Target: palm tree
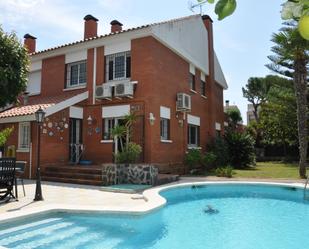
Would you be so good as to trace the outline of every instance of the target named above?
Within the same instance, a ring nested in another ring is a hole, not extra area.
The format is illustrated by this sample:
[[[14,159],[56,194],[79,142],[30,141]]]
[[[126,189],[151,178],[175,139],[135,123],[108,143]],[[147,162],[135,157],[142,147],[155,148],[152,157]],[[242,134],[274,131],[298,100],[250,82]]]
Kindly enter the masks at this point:
[[[128,147],[130,140],[130,136],[132,136],[132,126],[136,121],[137,117],[135,113],[132,112],[124,117],[125,121],[126,135],[126,149],[128,149]]]
[[[125,150],[124,149],[123,143],[122,139],[126,133],[126,128],[124,126],[120,125],[116,125],[111,131],[112,136],[114,137],[114,141],[118,141],[119,138],[120,144],[121,151]],[[115,154],[119,153],[118,152],[118,146],[116,146],[115,149]]]
[[[299,161],[299,174],[301,178],[306,178],[306,165],[308,142],[307,135],[308,137],[307,118],[307,91],[308,75],[309,49],[309,41],[302,38],[296,26],[296,22],[285,23],[285,27],[281,29],[279,33],[273,35],[271,40],[275,43],[271,50],[275,55],[270,56],[268,57],[272,63],[267,65],[266,66],[273,71],[288,77],[293,78],[294,89],[296,98],[297,108],[298,137],[300,158]]]

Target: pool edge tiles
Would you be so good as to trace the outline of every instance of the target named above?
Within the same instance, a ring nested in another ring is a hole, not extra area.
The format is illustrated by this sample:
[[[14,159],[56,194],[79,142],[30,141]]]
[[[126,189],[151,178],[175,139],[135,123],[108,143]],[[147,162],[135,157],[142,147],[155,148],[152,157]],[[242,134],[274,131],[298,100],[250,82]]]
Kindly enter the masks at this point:
[[[186,187],[196,185],[194,186],[208,185],[219,184],[217,185],[230,184],[237,184],[262,185],[275,186],[290,187],[303,188],[305,184],[299,183],[285,183],[267,182],[263,182],[233,181],[217,182],[219,181],[196,182],[192,181],[192,182],[179,183],[174,183],[160,186],[148,189],[143,192],[144,202],[142,205],[137,206],[133,206],[121,205],[112,207],[105,205],[100,206],[94,205],[86,205],[80,206],[76,205],[60,204],[55,205],[53,204],[46,204],[45,205],[43,201],[41,206],[18,211],[8,212],[0,214],[0,224],[1,224],[41,214],[46,214],[55,212],[84,213],[118,214],[141,215],[149,213],[161,208],[166,205],[167,201],[164,197],[160,195],[160,192],[169,190],[170,189]]]

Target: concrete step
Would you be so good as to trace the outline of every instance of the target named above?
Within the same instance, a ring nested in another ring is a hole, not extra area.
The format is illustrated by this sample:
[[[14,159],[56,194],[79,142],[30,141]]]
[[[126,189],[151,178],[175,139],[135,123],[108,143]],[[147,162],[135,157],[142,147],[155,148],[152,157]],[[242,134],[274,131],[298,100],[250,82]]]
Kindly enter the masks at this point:
[[[102,174],[102,166],[95,165],[83,166],[79,165],[77,166],[70,165],[66,166],[46,166],[42,167],[42,172],[57,172],[66,173],[70,173],[75,172],[73,173],[88,174]]]
[[[69,183],[76,184],[89,185],[100,186],[102,185],[102,181],[93,180],[81,179],[66,178],[54,177],[42,176],[42,181],[56,182]]]
[[[72,172],[60,172],[54,171],[56,172],[48,171],[41,174],[47,177],[65,178],[78,179],[91,180],[95,180],[99,181],[102,180],[102,176],[101,172],[100,174],[94,173],[96,174],[88,174]]]
[[[42,169],[42,180],[49,181],[69,183],[79,184],[96,185],[102,185],[102,166],[96,165],[86,165],[88,166],[80,165],[45,165]]]

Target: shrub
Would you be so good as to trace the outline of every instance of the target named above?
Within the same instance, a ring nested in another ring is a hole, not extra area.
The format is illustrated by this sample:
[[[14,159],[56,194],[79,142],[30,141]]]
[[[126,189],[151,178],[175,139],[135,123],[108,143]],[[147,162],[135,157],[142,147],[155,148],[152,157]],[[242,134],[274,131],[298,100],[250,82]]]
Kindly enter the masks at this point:
[[[210,170],[214,168],[215,168],[215,162],[217,158],[216,154],[213,152],[208,152],[203,156],[202,157],[201,162],[205,169]]]
[[[0,147],[3,147],[6,143],[8,138],[12,132],[13,131],[13,127],[9,128],[5,128],[4,130],[0,131]]]
[[[221,177],[226,177],[231,178],[233,174],[233,168],[231,166],[227,166],[225,167],[221,167],[216,169],[215,172],[216,176]]]
[[[141,146],[135,143],[131,142],[130,142],[125,150],[116,154],[115,157],[116,164],[117,163],[136,163],[139,158],[140,154],[141,154],[142,150]]]
[[[228,146],[225,140],[221,137],[216,137],[208,146],[208,150],[213,153],[216,157],[214,164],[214,167],[222,167],[229,164],[229,157]]]
[[[233,131],[230,131],[225,134],[225,140],[227,144],[228,148],[228,150],[229,160],[232,167],[237,168],[245,168],[251,165],[255,164],[255,156],[254,141],[250,135]]]
[[[200,150],[196,149],[190,149],[187,153],[185,157],[185,164],[189,166],[190,169],[193,169],[199,167],[201,164],[202,155]]]

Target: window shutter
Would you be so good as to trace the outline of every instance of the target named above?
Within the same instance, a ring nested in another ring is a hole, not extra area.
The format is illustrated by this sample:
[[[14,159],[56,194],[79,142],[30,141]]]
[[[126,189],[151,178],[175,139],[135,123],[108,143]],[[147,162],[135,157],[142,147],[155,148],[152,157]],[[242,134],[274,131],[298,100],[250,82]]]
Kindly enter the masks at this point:
[[[129,54],[126,58],[126,78],[130,78],[131,76],[131,57]]]
[[[167,119],[167,139],[170,139],[170,121],[171,120]]]
[[[111,59],[108,63],[109,63],[108,75],[108,79],[111,80],[113,80],[113,69],[114,63]]]
[[[197,131],[197,145],[200,146],[200,127],[198,126],[196,127]]]

